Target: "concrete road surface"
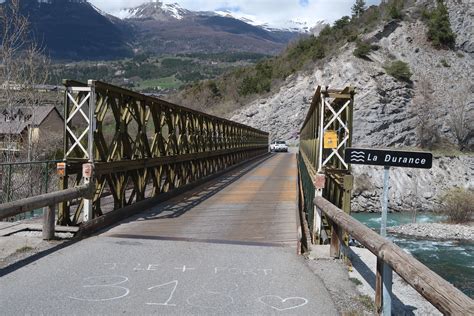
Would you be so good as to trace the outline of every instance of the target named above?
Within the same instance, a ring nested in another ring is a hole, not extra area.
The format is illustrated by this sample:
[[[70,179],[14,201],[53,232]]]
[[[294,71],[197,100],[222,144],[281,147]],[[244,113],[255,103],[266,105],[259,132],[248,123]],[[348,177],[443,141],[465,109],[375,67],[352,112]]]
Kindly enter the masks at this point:
[[[2,315],[98,315],[165,315],[336,315],[337,311],[321,280],[310,271],[301,257],[296,256],[293,248],[248,246],[223,244],[101,237],[100,236],[81,241],[3,276],[0,280],[0,303]]]

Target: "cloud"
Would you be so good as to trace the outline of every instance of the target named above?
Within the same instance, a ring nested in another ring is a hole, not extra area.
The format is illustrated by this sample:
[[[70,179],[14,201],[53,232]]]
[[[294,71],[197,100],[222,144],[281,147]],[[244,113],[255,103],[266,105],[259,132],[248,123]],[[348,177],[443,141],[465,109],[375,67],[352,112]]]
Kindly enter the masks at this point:
[[[299,0],[300,5],[304,7],[305,7],[309,4],[309,0]]]
[[[253,16],[260,21],[263,21],[273,25],[278,25],[283,22],[291,20],[307,22],[311,25],[321,20],[332,22],[345,15],[351,15],[351,7],[356,0],[250,0],[164,0],[165,3],[178,3],[184,8],[195,11],[212,11],[224,8],[233,12],[248,16]],[[117,13],[120,9],[134,7],[146,2],[150,2],[150,0],[88,0],[101,9],[112,14]],[[368,0],[367,5],[378,4],[381,0]]]

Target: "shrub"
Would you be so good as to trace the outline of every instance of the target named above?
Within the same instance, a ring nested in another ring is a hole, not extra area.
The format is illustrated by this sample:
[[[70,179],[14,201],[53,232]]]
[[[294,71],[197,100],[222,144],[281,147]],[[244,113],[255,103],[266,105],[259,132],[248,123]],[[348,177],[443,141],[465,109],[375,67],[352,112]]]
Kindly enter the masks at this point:
[[[351,20],[349,16],[344,16],[338,20],[337,19],[334,23],[334,29],[338,29],[340,30],[344,28],[349,25]]]
[[[474,213],[474,193],[470,190],[465,189],[461,188],[454,188],[449,190],[441,197],[442,209],[439,209],[440,213],[444,214],[448,217],[448,221],[452,223],[465,223],[471,221],[473,217]]]
[[[359,58],[367,58],[368,54],[373,50],[376,50],[380,48],[376,45],[373,45],[367,42],[359,41],[357,44],[356,48],[353,53],[354,55],[355,56]]]
[[[433,11],[424,13],[424,17],[428,28],[427,36],[428,38],[436,48],[454,48],[455,44],[455,35],[451,28],[448,11],[442,0],[437,0],[437,7]]]
[[[262,61],[255,66],[255,70],[253,75],[249,75],[245,76],[240,85],[238,90],[240,95],[249,95],[254,93],[258,93],[269,92],[271,89],[271,85],[274,71],[271,63],[269,62]]]
[[[441,59],[440,62],[443,67],[451,67],[451,66],[445,59]]]
[[[271,80],[268,78],[263,78],[248,76],[243,79],[243,80],[240,86],[239,87],[239,94],[244,96],[249,95],[255,93],[269,92],[271,88]]]
[[[316,41],[311,50],[312,60],[315,61],[315,60],[324,58],[326,54],[325,51],[324,45],[320,40]]]
[[[396,20],[402,20],[403,18],[403,11],[402,13],[403,5],[403,1],[395,0],[390,4],[388,12],[390,18]]]
[[[209,81],[208,83],[207,81],[208,88],[211,92],[214,98],[215,97],[221,97],[222,95],[215,81]]]
[[[408,64],[402,61],[395,61],[391,63],[391,64],[384,67],[388,75],[389,75],[397,79],[402,81],[409,82],[412,75]]]

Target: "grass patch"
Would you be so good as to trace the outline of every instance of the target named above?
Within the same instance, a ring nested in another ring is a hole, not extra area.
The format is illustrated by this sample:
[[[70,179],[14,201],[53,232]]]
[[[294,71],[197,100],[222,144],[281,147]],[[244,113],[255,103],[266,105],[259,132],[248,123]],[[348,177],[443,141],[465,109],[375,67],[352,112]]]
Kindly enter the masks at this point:
[[[350,278],[349,278],[351,282],[352,282],[357,286],[362,285],[362,282],[357,278],[352,277]]]
[[[366,295],[360,295],[357,299],[361,304],[369,310],[374,311],[375,311],[375,304],[373,300],[370,296]]]
[[[29,252],[33,250],[33,248],[28,246],[24,246],[16,250],[16,253],[24,253]]]

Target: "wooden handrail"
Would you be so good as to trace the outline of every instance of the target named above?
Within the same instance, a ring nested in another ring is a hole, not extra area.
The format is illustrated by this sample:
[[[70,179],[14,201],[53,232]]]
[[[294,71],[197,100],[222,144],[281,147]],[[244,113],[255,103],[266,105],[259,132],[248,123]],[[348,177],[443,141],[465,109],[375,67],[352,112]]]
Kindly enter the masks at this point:
[[[344,230],[355,239],[363,245],[381,260],[387,264],[402,278],[432,304],[444,314],[449,315],[474,315],[474,301],[451,284],[393,243],[385,238],[376,233],[369,228],[341,210],[325,199],[321,197],[315,197],[314,202],[315,206],[329,218],[339,231]]]
[[[43,238],[48,240],[54,238],[54,232],[55,208],[58,203],[67,201],[79,198],[91,196],[93,187],[91,184],[84,185],[64,190],[31,197],[16,201],[0,204],[0,219],[1,219],[32,211],[39,208],[48,207],[48,210],[44,213]]]

